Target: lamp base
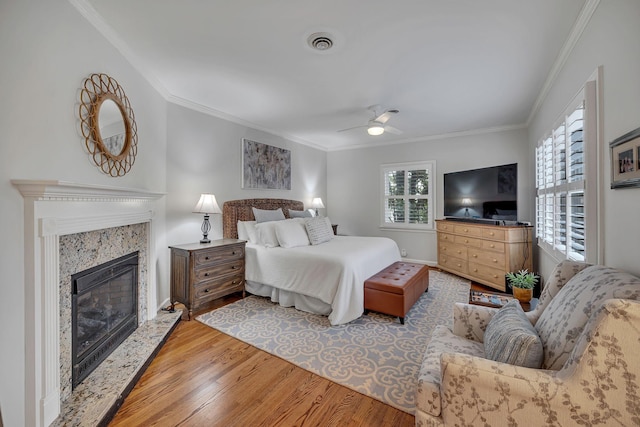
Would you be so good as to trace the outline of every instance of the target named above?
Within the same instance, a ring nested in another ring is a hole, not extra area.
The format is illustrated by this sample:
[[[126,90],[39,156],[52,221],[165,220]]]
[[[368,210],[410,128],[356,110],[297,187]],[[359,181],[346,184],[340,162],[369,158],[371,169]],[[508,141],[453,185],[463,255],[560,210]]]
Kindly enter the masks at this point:
[[[206,239],[204,238],[200,240],[200,243],[210,243],[211,241],[210,239],[206,238]]]

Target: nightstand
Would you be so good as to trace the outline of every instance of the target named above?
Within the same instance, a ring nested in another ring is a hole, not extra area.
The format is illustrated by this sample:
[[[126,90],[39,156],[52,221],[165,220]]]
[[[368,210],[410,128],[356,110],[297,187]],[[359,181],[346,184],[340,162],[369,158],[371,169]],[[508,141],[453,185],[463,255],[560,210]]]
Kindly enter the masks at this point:
[[[177,302],[184,304],[188,311],[188,319],[191,320],[192,316],[211,308],[214,300],[232,293],[242,291],[244,296],[244,283],[245,241],[234,239],[221,239],[205,244],[198,243],[170,246],[171,254],[171,310]]]

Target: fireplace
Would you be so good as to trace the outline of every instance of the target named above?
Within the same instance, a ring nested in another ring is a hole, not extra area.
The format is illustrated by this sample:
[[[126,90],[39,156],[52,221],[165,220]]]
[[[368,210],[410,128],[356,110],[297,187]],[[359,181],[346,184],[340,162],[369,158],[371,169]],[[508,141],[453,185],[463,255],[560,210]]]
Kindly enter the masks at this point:
[[[79,384],[120,344],[138,327],[138,251],[129,254],[75,274],[71,276],[72,282],[72,386],[74,388]]]

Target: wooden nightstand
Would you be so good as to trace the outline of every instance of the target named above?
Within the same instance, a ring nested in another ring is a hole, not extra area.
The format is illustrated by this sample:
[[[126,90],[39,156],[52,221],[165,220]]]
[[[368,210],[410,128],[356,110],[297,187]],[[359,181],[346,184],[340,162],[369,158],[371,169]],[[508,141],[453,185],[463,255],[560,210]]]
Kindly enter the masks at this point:
[[[237,292],[242,291],[244,296],[244,281],[245,241],[233,239],[220,239],[207,244],[198,243],[170,246],[171,252],[171,310],[177,302],[184,304],[188,311],[188,318],[190,321],[194,313],[198,314],[212,307],[212,302],[218,298]]]

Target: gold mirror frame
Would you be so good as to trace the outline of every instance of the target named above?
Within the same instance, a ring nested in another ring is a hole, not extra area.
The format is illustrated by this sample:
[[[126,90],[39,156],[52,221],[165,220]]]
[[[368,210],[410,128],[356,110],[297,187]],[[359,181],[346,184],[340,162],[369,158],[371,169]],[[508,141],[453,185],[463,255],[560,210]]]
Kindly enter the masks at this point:
[[[79,114],[81,122],[81,132],[85,139],[85,144],[95,163],[103,172],[114,177],[124,176],[132,167],[137,153],[137,127],[132,108],[124,91],[115,79],[105,74],[92,74],[89,78],[85,79],[80,98]],[[105,100],[111,100],[116,104],[122,116],[125,132],[124,144],[120,153],[111,153],[104,141],[100,129],[100,110]]]

